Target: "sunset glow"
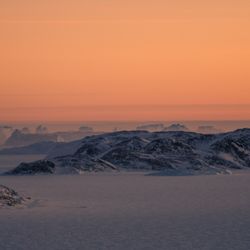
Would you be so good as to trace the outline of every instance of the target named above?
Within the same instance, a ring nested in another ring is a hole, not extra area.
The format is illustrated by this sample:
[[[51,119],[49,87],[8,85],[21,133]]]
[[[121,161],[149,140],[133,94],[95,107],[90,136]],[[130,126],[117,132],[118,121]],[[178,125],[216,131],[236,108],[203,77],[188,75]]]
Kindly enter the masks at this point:
[[[178,0],[174,1],[152,0],[110,0],[106,1],[94,0],[89,1],[67,0],[58,1],[54,0],[34,1],[3,0],[0,4],[0,107],[1,121],[64,120],[148,120],[235,119],[250,120],[250,2],[246,0],[190,1]]]

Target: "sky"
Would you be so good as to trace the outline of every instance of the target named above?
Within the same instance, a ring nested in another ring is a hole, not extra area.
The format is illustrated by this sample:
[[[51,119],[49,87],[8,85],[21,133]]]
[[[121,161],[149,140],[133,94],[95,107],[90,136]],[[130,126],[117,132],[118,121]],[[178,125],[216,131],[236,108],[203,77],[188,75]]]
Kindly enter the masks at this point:
[[[54,0],[0,0],[0,121],[61,121],[100,120],[250,120],[250,0],[244,0],[174,0]]]

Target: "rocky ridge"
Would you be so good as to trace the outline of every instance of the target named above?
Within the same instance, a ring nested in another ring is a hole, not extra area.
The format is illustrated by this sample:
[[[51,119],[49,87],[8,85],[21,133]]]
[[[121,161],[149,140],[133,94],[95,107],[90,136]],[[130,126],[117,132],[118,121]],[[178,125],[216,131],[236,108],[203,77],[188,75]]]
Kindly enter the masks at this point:
[[[20,196],[17,192],[12,189],[2,185],[0,185],[0,208],[3,207],[12,207],[23,204],[27,198],[24,198]]]
[[[43,172],[52,174],[55,173],[76,173],[106,171],[141,170],[160,171],[170,171],[174,173],[182,172],[195,174],[208,173],[223,173],[230,169],[246,169],[250,168],[250,129],[240,129],[232,132],[217,134],[202,134],[190,132],[178,131],[155,132],[139,131],[124,131],[87,137],[82,140],[74,151],[67,154],[64,149],[60,156],[60,146],[55,149],[56,155],[52,152],[47,158],[48,161],[28,163],[24,166],[19,166],[15,169],[9,172],[9,174],[34,174]],[[47,171],[48,163],[54,166]],[[44,163],[44,167],[41,172],[41,167]],[[37,165],[39,165],[39,171],[37,171]]]

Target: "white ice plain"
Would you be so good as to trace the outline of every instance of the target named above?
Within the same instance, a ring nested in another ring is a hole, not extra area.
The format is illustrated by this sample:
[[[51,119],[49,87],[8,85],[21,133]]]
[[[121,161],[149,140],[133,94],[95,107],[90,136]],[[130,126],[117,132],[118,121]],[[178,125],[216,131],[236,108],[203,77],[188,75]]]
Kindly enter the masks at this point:
[[[0,183],[14,189],[22,195],[33,197],[31,201],[24,208],[5,208],[0,210],[0,250],[7,250],[90,250],[95,249],[120,250],[137,249],[145,250],[149,249],[186,250],[192,249],[203,250],[246,250],[250,249],[250,173],[245,171],[229,175],[191,176],[148,176],[143,173],[106,173],[79,175],[27,176],[0,176]]]

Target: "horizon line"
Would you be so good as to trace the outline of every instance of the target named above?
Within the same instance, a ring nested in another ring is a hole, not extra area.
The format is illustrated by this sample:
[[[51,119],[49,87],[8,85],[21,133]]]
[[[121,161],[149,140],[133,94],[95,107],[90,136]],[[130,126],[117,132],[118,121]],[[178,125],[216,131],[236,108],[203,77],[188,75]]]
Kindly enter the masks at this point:
[[[83,108],[131,108],[129,107],[138,108],[142,108],[146,107],[159,108],[182,108],[189,107],[187,108],[198,107],[222,107],[220,108],[227,107],[250,107],[250,103],[245,103],[241,104],[128,104],[130,105],[126,104],[111,105],[113,104],[108,105],[104,105],[100,104],[96,105],[92,104],[82,105],[76,105],[72,106],[68,105],[64,106],[37,106],[9,107],[0,107],[0,110],[9,109],[47,109],[54,108],[52,109],[71,108],[78,108],[76,109]]]

